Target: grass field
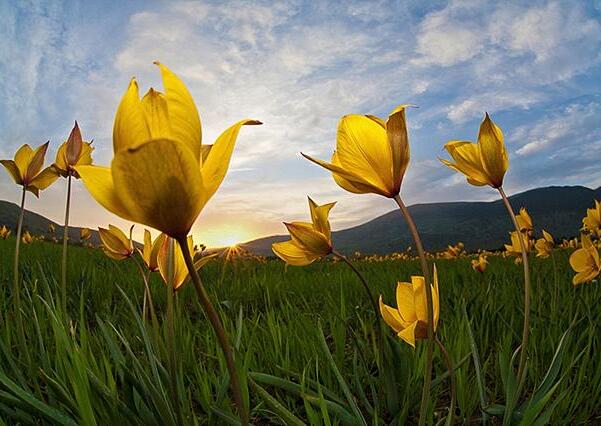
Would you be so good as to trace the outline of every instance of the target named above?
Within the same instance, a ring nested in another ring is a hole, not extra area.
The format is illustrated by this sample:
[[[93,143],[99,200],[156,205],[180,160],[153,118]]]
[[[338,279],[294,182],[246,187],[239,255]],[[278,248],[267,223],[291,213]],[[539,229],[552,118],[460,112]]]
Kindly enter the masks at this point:
[[[357,279],[344,264],[327,260],[305,268],[284,267],[283,262],[240,259],[225,263],[219,260],[209,263],[200,273],[237,347],[236,356],[254,424],[364,424],[414,424],[418,410],[423,376],[424,344],[418,343],[416,351],[397,339],[389,328],[384,330],[395,357],[384,374],[385,392],[381,392],[377,374],[373,314]],[[98,250],[72,246],[69,253],[70,327],[64,327],[59,304],[60,246],[42,242],[22,246],[23,309],[27,350],[18,346],[10,294],[14,239],[0,240],[1,321],[0,336],[0,417],[5,424],[176,424],[178,415],[169,393],[164,317],[167,288],[157,275],[152,277],[152,289],[162,331],[157,340],[142,324],[140,317],[143,283],[132,261],[114,262]],[[442,305],[439,335],[457,365],[457,424],[482,422],[482,405],[504,404],[503,363],[520,343],[522,323],[522,269],[510,259],[492,256],[484,275],[471,270],[469,259],[437,260]],[[546,407],[554,407],[550,424],[601,424],[601,335],[599,328],[601,287],[598,282],[572,287],[567,251],[556,250],[550,260],[532,259],[533,284],[532,331],[525,395],[531,394],[542,381],[563,333],[569,328],[560,374],[561,382]],[[183,420],[188,424],[235,424],[228,392],[227,371],[213,334],[199,307],[192,286],[188,285],[176,295],[176,342],[179,395]],[[419,273],[417,262],[393,261],[374,262],[356,261],[355,265],[387,303],[394,304],[395,282]],[[435,351],[432,423],[445,417],[449,399],[448,385],[439,351]],[[485,391],[481,394],[474,366],[465,307],[479,355]],[[490,417],[491,424],[500,424],[503,419]]]

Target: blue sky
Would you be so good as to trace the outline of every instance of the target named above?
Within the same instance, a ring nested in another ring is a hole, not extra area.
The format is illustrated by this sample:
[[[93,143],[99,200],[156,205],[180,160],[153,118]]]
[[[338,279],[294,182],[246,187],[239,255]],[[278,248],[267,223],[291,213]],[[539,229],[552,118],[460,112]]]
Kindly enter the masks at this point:
[[[333,228],[344,228],[383,214],[394,207],[390,200],[374,196],[349,194],[337,187],[327,172],[299,157],[300,150],[327,159],[334,148],[337,120],[346,113],[368,113],[384,116],[400,102],[419,105],[407,113],[413,157],[401,192],[407,203],[495,198],[492,190],[468,186],[464,179],[437,162],[447,139],[474,139],[484,111],[488,111],[505,132],[511,162],[505,188],[511,193],[538,186],[580,184],[595,188],[601,183],[601,1],[501,2],[463,1],[441,2],[317,2],[171,2],[129,1],[110,2],[10,1],[0,2],[0,158],[9,158],[22,143],[36,145],[51,139],[50,160],[77,118],[86,139],[95,139],[95,162],[107,166],[112,156],[111,132],[115,109],[132,75],[137,77],[142,89],[161,86],[158,72],[151,61],[159,59],[184,79],[197,103],[203,123],[203,140],[210,141],[229,125],[245,116],[262,120],[264,126],[244,129],[237,145],[231,170],[222,186],[194,227],[196,238],[211,244],[285,231],[280,221],[307,218],[306,195],[319,202],[340,201],[332,213]],[[108,223],[127,224],[97,206],[78,181],[74,194],[73,224],[94,227]],[[28,206],[60,223],[63,213],[65,182],[61,180]],[[0,174],[0,198],[17,201],[18,191],[5,172]]]

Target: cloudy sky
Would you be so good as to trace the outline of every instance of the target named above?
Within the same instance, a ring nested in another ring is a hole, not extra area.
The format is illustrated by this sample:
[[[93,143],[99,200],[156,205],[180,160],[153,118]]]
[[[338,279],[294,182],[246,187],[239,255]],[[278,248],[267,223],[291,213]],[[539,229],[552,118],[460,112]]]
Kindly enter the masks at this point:
[[[348,113],[366,113],[384,116],[399,103],[419,105],[407,113],[413,157],[401,193],[407,203],[495,198],[493,190],[472,187],[437,161],[448,139],[474,139],[482,116],[487,110],[504,131],[510,154],[510,167],[505,186],[510,193],[545,185],[601,186],[601,0],[571,1],[486,2],[474,0],[429,3],[421,1],[375,2],[356,1],[208,2],[97,1],[89,2],[8,0],[0,3],[0,158],[10,158],[21,144],[37,145],[51,139],[50,160],[77,118],[85,139],[95,139],[95,163],[108,165],[112,157],[112,125],[116,107],[132,75],[137,77],[142,90],[162,84],[153,60],[160,60],[184,79],[197,103],[203,123],[203,141],[212,141],[224,128],[244,117],[260,119],[264,126],[243,128],[227,179],[193,228],[197,240],[217,245],[285,231],[280,221],[308,218],[306,195],[321,203],[338,200],[331,219],[336,230],[355,225],[393,209],[392,201],[375,196],[349,194],[337,187],[327,172],[299,157],[300,150],[328,160],[335,145],[335,134],[338,117]],[[100,208],[78,181],[74,191],[73,224],[93,227],[126,223]],[[28,199],[29,208],[61,223],[66,185],[63,179],[42,194],[40,200]],[[6,173],[0,170],[0,198],[18,202],[19,192]]]

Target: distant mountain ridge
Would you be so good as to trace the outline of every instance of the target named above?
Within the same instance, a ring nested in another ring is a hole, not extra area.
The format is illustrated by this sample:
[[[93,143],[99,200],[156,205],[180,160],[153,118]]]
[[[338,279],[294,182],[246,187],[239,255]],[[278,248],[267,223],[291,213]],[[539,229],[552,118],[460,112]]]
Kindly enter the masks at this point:
[[[513,227],[501,199],[489,202],[454,202],[417,204],[409,207],[420,233],[426,250],[433,251],[444,249],[447,245],[462,241],[469,252],[479,249],[499,249],[509,240],[509,232]],[[594,199],[601,199],[601,187],[594,190],[581,186],[553,186],[529,190],[509,197],[516,214],[520,207],[525,207],[531,215],[538,236],[543,228],[557,238],[577,236],[582,224],[582,219],[586,214],[586,209],[593,207]],[[332,233],[334,244],[338,251],[349,254],[358,251],[365,254],[385,254],[404,250],[413,243],[408,229],[399,210],[393,210],[363,224]],[[242,244],[244,248],[255,254],[272,255],[271,244],[289,239],[288,235],[277,235],[258,239]]]
[[[55,225],[55,231],[54,235],[62,242],[63,230],[63,226],[37,213],[26,210],[24,214],[23,229],[28,231],[34,235],[42,235],[48,238],[52,236],[49,230],[49,224]],[[14,236],[20,212],[20,208],[17,204],[6,201],[0,200],[0,226],[5,225],[11,229]],[[69,226],[69,241],[76,243],[80,241],[80,234],[81,228]],[[88,241],[95,245],[100,243],[98,231],[92,230],[92,235]]]

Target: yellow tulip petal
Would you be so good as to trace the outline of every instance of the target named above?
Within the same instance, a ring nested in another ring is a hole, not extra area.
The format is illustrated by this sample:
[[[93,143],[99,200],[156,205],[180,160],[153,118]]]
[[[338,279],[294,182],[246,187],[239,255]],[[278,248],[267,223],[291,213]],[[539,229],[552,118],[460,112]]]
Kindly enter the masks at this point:
[[[293,240],[307,250],[317,255],[325,256],[331,252],[332,248],[327,238],[320,232],[315,230],[312,224],[301,222],[285,223],[285,224]]]
[[[382,296],[379,296],[379,306],[381,314],[386,324],[390,327],[397,333],[398,333],[402,330],[408,325],[399,314],[397,310],[383,303]]]
[[[105,208],[116,215],[127,220],[134,221],[133,215],[129,213],[125,206],[117,196],[112,174],[110,168],[88,165],[83,166],[76,166],[75,169],[82,179],[85,186],[94,199]]]
[[[48,148],[49,142],[46,143],[37,148],[33,153],[31,157],[24,176],[25,183],[30,183],[41,171],[44,163],[44,159]],[[41,190],[42,188],[37,187]]]
[[[440,314],[440,307],[439,286],[436,266],[434,263],[433,268],[433,281],[432,292],[433,310],[434,330],[436,332]]]
[[[304,266],[316,261],[319,257],[305,250],[294,242],[292,241],[285,241],[287,242],[276,243],[272,244],[272,250],[276,256],[277,256],[288,264],[295,266]]]
[[[427,303],[425,289],[425,280],[423,276],[411,276],[411,283],[413,287],[414,307],[416,316],[418,320],[423,322],[427,324],[428,320]]]
[[[155,228],[176,239],[186,237],[203,206],[201,191],[203,184],[198,164],[191,151],[183,144],[166,139],[150,140],[136,148],[119,151],[115,156],[112,163],[112,173],[117,197],[136,222]]]
[[[503,136],[500,128],[493,123],[487,113],[480,127],[478,138],[478,144],[480,147],[482,164],[488,176],[490,177],[492,186],[496,188],[502,186],[504,176],[509,164],[508,156],[505,148]]]
[[[146,120],[139,96],[137,83],[134,77],[130,83],[121,101],[116,113],[113,130],[113,148],[115,153],[128,148],[133,148],[150,139],[150,132]]]
[[[331,238],[331,231],[330,224],[328,218],[330,210],[335,206],[335,202],[326,204],[321,206],[317,205],[309,196],[309,204],[311,215],[312,221],[315,229],[324,235],[329,241]]]
[[[406,124],[405,109],[407,105],[400,105],[390,114],[386,124],[386,130],[392,154],[393,179],[396,187],[400,190],[401,183],[409,163],[410,155],[410,151],[407,128]]]
[[[173,139],[184,143],[194,154],[197,160],[200,160],[201,138],[201,122],[197,108],[191,95],[182,81],[172,72],[165,66],[158,62],[154,63],[159,66],[161,72],[169,114],[169,118],[171,129]]]
[[[167,102],[163,94],[151,88],[142,99],[141,104],[149,133],[150,133],[150,139],[170,139],[171,133],[169,112],[168,111]]]
[[[484,170],[480,158],[480,147],[476,144],[465,141],[450,141],[444,146],[455,162],[455,163],[442,159],[443,164],[463,174],[467,177],[470,184],[481,186],[491,184],[488,176]]]
[[[76,164],[77,165],[91,165],[93,162],[92,157],[92,153],[94,149],[91,142],[84,142],[82,150],[81,155],[79,159]]]
[[[419,322],[415,321],[406,328],[399,332],[398,335],[399,337],[413,347],[415,347],[415,333],[418,323]]]
[[[44,190],[54,183],[58,179],[59,175],[57,171],[53,166],[49,166],[40,173],[30,182],[28,186],[35,188],[38,190]]]
[[[63,142],[59,147],[55,159],[54,165],[61,174],[65,175],[68,171],[68,165],[66,157],[67,146],[67,142]]]
[[[418,320],[415,309],[414,300],[413,287],[411,283],[399,282],[396,289],[396,299],[398,312],[403,322],[403,326],[406,327],[411,323],[412,323]]]
[[[15,182],[15,183],[20,185],[24,182],[22,180],[20,171],[16,163],[12,160],[0,160],[0,163],[4,166]]]
[[[247,125],[258,125],[263,124],[259,121],[246,119],[240,121],[223,132],[217,139],[208,153],[206,160],[203,162],[201,170],[204,184],[203,199],[205,203],[213,196],[221,184],[228,170],[231,157],[238,134],[242,126]]]
[[[15,154],[14,160],[20,172],[21,176],[24,180],[29,164],[34,152],[28,144],[24,144],[26,145],[21,146]]]
[[[396,191],[393,182],[393,172],[392,167],[393,157],[386,130],[373,120],[363,115],[347,115],[341,119],[338,126],[336,150],[339,162],[344,169],[361,176],[385,192],[394,196]]]
[[[584,271],[588,269],[590,264],[589,259],[590,259],[589,252],[586,248],[582,248],[575,250],[572,254],[569,259],[570,264],[574,271],[579,272]]]

